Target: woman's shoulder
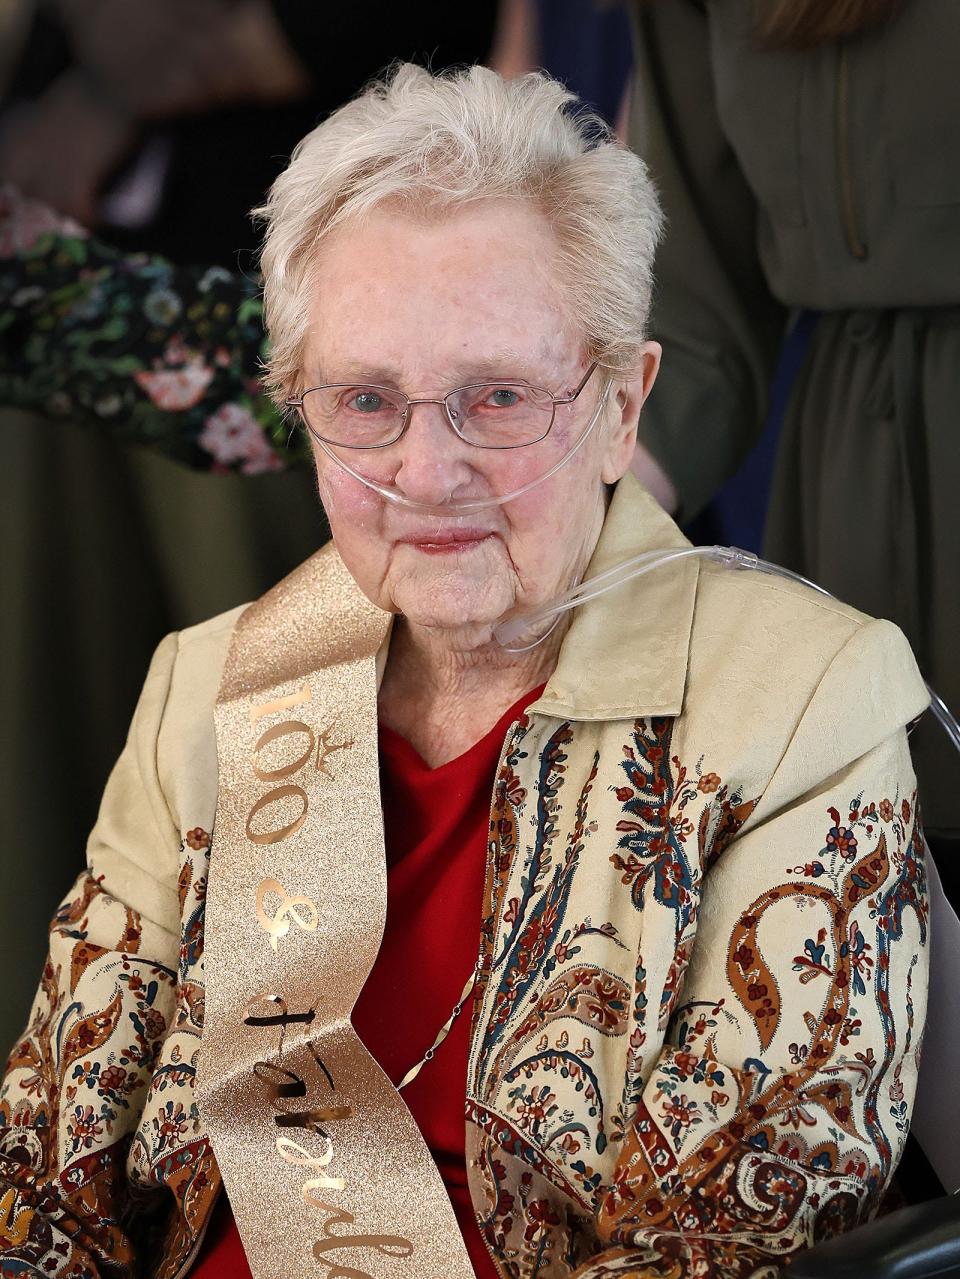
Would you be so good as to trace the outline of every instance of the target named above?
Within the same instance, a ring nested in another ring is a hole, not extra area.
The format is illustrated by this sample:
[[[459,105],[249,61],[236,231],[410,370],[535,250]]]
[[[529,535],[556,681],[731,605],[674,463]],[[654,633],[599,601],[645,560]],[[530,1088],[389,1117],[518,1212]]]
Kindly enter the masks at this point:
[[[906,671],[916,669],[909,643],[895,624],[883,618],[875,618],[804,582],[779,571],[775,567],[746,569],[708,561],[701,566],[695,603],[692,642],[750,656],[753,665],[767,663],[779,666],[786,662],[817,668],[830,663],[839,651],[858,636],[864,636],[867,645],[898,650]]]
[[[170,811],[183,822],[193,821],[193,815],[209,807],[216,794],[217,762],[214,713],[230,651],[241,620],[266,606],[269,618],[277,624],[277,635],[290,629],[282,624],[289,613],[297,611],[297,599],[321,587],[330,574],[338,571],[339,559],[329,544],[260,597],[167,636],[154,653],[134,722],[134,734],[148,739],[148,748],[155,749],[158,779]]]
[[[589,642],[612,657],[606,664],[621,674],[642,662],[644,692],[649,702],[677,670],[675,696],[661,700],[684,709],[685,716],[699,710],[715,726],[729,713],[742,722],[745,710],[786,721],[801,713],[828,672],[846,671],[852,686],[859,680],[876,692],[880,687],[893,715],[919,713],[928,698],[907,639],[892,622],[872,617],[766,564],[750,569],[712,555],[704,547],[695,558],[669,564],[593,605],[597,622],[589,631]],[[688,555],[691,545],[650,496],[628,474],[617,488],[604,531],[603,558],[590,571],[605,570],[641,552],[660,550]],[[656,661],[665,652],[670,664]]]
[[[170,656],[172,667],[182,679],[186,675],[205,686],[213,684],[215,694],[238,621],[250,605],[246,602],[174,633],[166,640],[171,646]]]
[[[754,628],[759,625],[772,636],[798,625],[809,625],[833,635],[846,637],[874,620],[867,614],[789,575],[789,570],[778,571],[777,566],[746,568],[705,559],[702,563],[697,591],[697,615],[714,624],[719,620],[729,628],[739,621]]]
[[[712,770],[750,797],[764,796],[752,820],[761,820],[819,786],[824,778],[844,775],[853,762],[879,750],[891,775],[902,767],[906,749],[903,728],[924,711],[930,698],[906,637],[892,622],[869,616],[797,582],[760,572],[704,563],[699,574],[689,644],[683,712],[678,724],[676,750],[686,758],[706,757]]]
[[[690,640],[688,686],[692,699],[726,703],[726,710],[741,722],[783,720],[785,729],[808,713],[813,705],[829,696],[838,732],[853,725],[870,735],[892,732],[921,713],[930,699],[907,638],[893,622],[868,615],[795,580],[759,570],[742,570],[706,563],[700,572]]]
[[[169,635],[160,646],[154,659],[169,668],[170,696],[174,704],[168,712],[182,702],[194,717],[201,710],[213,710],[227,658],[238,624],[248,611],[272,603],[273,617],[296,610],[297,594],[304,590],[311,592],[321,588],[323,583],[341,572],[341,563],[332,543],[329,543],[255,600],[244,603]]]

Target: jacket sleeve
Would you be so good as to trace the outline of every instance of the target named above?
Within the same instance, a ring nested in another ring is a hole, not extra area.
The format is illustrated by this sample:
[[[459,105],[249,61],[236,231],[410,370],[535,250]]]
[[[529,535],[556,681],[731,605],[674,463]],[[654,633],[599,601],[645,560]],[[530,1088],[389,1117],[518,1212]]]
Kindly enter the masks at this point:
[[[726,1279],[772,1274],[790,1253],[856,1225],[874,1213],[902,1152],[910,1120],[927,999],[927,902],[923,840],[917,820],[915,785],[903,723],[921,711],[926,695],[906,643],[890,623],[874,622],[858,630],[828,669],[751,819],[715,858],[703,887],[697,934],[679,1005],[670,1022],[665,1045],[648,1079],[601,1207],[601,1232],[611,1246],[578,1272],[579,1279],[632,1275],[678,1276],[699,1273]]]
[[[176,650],[175,636],[158,648],[137,709],[126,746],[108,782],[88,850],[88,866],[58,910],[51,925],[49,951],[27,1029],[13,1049],[0,1084],[0,1274],[51,1273],[83,1279],[104,1274],[133,1273],[133,1244],[121,1221],[130,1221],[131,1202],[124,1164],[158,1055],[174,1019],[180,937],[177,874],[180,838],[161,791],[156,764],[156,743]]]
[[[0,192],[0,403],[54,418],[67,417],[132,444],[145,445],[197,469],[257,474],[305,461],[309,451],[291,422],[284,422],[259,383],[265,347],[259,281],[218,266],[182,267],[154,255],[121,253],[7,187]]]
[[[784,332],[786,311],[770,294],[756,250],[756,202],[724,133],[718,116],[705,8],[698,0],[657,0],[657,4],[634,4],[635,62],[630,144],[648,163],[666,215],[667,230],[656,260],[656,290],[650,331],[665,347],[660,374],[640,420],[639,437],[673,481],[680,497],[680,519],[689,519],[711,499],[733,473],[761,432],[766,412],[768,391]]]

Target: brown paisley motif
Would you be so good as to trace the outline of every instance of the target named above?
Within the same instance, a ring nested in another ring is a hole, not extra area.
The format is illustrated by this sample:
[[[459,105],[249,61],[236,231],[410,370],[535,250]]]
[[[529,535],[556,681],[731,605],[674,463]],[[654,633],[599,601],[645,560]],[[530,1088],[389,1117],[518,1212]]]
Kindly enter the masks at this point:
[[[725,798],[720,802],[720,813],[718,821],[715,808],[709,805],[703,808],[698,824],[698,845],[701,867],[704,873],[711,868],[717,859],[737,835],[760,801],[756,798],[735,803]]]
[[[652,1244],[645,1242],[644,1252],[640,1253],[636,1247],[606,1250],[601,1261],[589,1262],[575,1273],[572,1279],[683,1279],[687,1273],[677,1256],[659,1255],[654,1252]],[[712,1270],[703,1272],[711,1275],[716,1272]]]
[[[733,929],[728,947],[727,975],[735,995],[753,1020],[763,1049],[768,1049],[779,1023],[781,1004],[779,988],[760,951],[757,939],[759,920],[773,903],[792,897],[812,899],[825,906],[832,919],[832,953],[835,960],[841,954],[848,922],[848,912],[831,890],[815,884],[801,883],[785,885],[769,890],[755,901]],[[848,975],[845,967],[840,963],[830,977],[830,989],[818,1022],[808,1061],[810,1068],[818,1069],[834,1048],[849,1004]]]
[[[86,941],[81,941],[74,946],[71,957],[71,965],[70,988],[71,995],[75,993],[78,982],[89,964],[101,956],[110,952],[105,948]]]
[[[536,1033],[543,1030],[558,1019],[572,1019],[592,1030],[615,1037],[624,1034],[629,1020],[631,989],[622,981],[591,966],[576,966],[556,977],[545,990],[529,1013],[513,1031],[493,1062],[489,1077],[492,1089],[511,1068],[522,1046]]]
[[[202,1031],[205,1011],[205,992],[204,987],[194,982],[185,982],[180,989],[176,1019],[176,1027],[198,1034]]]
[[[6,1064],[6,1072],[18,1068],[30,1067],[37,1071],[41,1068],[42,1060],[40,1052],[35,1040],[26,1037],[16,1043],[12,1049]]]
[[[175,1156],[165,1161],[158,1170],[160,1179],[171,1193],[180,1210],[170,1221],[163,1240],[163,1257],[154,1274],[154,1279],[171,1279],[180,1273],[187,1257],[196,1244],[200,1232],[206,1222],[221,1188],[221,1175],[208,1142],[205,1138],[180,1149]]]
[[[763,1049],[767,1049],[774,1036],[780,1017],[781,1005],[780,993],[776,979],[763,957],[758,943],[757,934],[760,919],[768,907],[783,896],[782,889],[771,889],[754,903],[749,912],[741,916],[733,930],[728,947],[727,964],[727,976],[734,993],[753,1020]]]
[[[815,1104],[829,1114],[833,1122],[850,1136],[866,1140],[865,1136],[858,1131],[853,1121],[853,1097],[851,1085],[842,1079],[820,1083],[814,1086],[805,1088],[802,1095],[804,1104],[808,1105]]]
[[[519,786],[511,761],[518,751],[529,723],[527,716],[522,716],[504,753],[495,784],[490,813],[487,873],[485,879],[481,926],[481,951],[477,985],[477,997],[474,1003],[474,1027],[479,1013],[483,993],[489,981],[493,954],[493,939],[496,931],[495,906],[515,855],[519,839],[518,808],[526,799],[526,792]]]
[[[191,886],[193,875],[193,869],[192,862],[188,856],[182,863],[179,874],[177,887],[179,908],[182,917],[184,910],[184,906]]]
[[[123,1003],[123,995],[119,991],[105,1009],[81,1018],[71,1029],[64,1043],[62,1055],[64,1073],[72,1062],[94,1051],[107,1041],[119,1022]]]
[[[78,886],[81,890],[79,896],[63,904],[58,911],[54,920],[54,928],[63,928],[78,924],[87,913],[91,902],[103,892],[101,885],[94,877],[87,873],[81,879]]]
[[[127,907],[125,913],[125,927],[117,942],[116,949],[128,955],[133,955],[139,952],[142,934],[142,926],[139,913]]]
[[[17,1205],[16,1192],[11,1187],[0,1196],[0,1244],[5,1250],[19,1248],[27,1239],[35,1215],[30,1207]]]
[[[887,880],[891,871],[885,834],[881,834],[875,849],[860,859],[850,870],[845,878],[842,893],[843,899],[848,909],[857,904],[863,897],[868,896]]]

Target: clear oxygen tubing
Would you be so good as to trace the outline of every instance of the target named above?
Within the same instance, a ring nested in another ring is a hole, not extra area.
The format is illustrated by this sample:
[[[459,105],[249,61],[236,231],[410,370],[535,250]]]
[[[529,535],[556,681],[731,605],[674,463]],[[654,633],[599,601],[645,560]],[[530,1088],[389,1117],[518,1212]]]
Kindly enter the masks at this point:
[[[507,652],[526,652],[542,643],[558,624],[563,614],[655,569],[683,559],[694,558],[708,559],[730,568],[752,570],[793,580],[831,599],[835,598],[829,591],[798,573],[762,559],[752,552],[737,548],[714,545],[654,550],[643,552],[575,585],[548,603],[528,612],[504,619],[494,627],[494,637]],[[960,724],[936,691],[927,683],[931,710],[955,748],[960,753]]]
[[[494,494],[477,497],[467,496],[461,498],[452,496],[441,503],[424,503],[408,497],[393,485],[381,482],[357,469],[343,458],[325,441],[316,436],[312,436],[318,447],[343,471],[394,506],[420,513],[451,517],[474,513],[512,502],[551,478],[578,453],[595,428],[608,402],[612,381],[609,377],[604,382],[596,409],[569,450],[542,474],[532,479],[520,487],[503,494]]]

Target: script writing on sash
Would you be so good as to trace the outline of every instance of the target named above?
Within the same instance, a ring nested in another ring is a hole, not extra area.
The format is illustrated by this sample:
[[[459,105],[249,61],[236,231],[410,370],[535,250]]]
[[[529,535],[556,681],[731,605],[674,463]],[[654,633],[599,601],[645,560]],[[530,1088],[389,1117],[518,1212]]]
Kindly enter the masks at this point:
[[[314,1069],[301,1073],[283,1064],[285,1036],[289,1027],[312,1025],[317,1009],[290,1009],[283,992],[268,991],[248,1001],[243,1020],[248,1027],[277,1027],[276,1060],[257,1060],[253,1069],[258,1081],[269,1092],[277,1131],[275,1146],[278,1159],[303,1171],[302,1203],[322,1215],[321,1234],[312,1245],[313,1259],[326,1270],[326,1279],[371,1279],[368,1272],[342,1260],[346,1253],[355,1262],[366,1249],[387,1257],[408,1258],[415,1252],[411,1240],[401,1235],[358,1232],[355,1215],[329,1200],[347,1187],[347,1180],[332,1168],[337,1154],[335,1127],[354,1118],[354,1104],[338,1095],[336,1082],[312,1040],[305,1047]],[[253,728],[263,727],[250,755],[253,777],[265,787],[248,808],[245,829],[248,840],[261,849],[295,838],[307,820],[310,806],[308,771],[333,779],[327,764],[333,754],[351,748],[352,742],[334,742],[332,725],[318,733],[301,717],[312,698],[311,689],[306,686],[287,695],[252,707],[248,715]],[[309,934],[317,931],[321,910],[309,896],[289,889],[277,879],[266,875],[258,884],[251,904],[265,943],[276,954],[293,929]]]

